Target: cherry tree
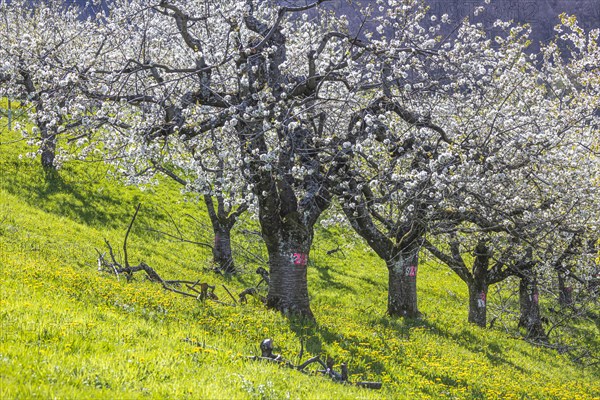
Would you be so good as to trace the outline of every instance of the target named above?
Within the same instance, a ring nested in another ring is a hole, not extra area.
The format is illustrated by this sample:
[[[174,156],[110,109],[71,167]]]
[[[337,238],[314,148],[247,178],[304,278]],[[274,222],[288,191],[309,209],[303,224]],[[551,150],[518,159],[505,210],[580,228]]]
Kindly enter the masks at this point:
[[[561,217],[551,222],[552,229],[539,238],[537,245],[540,281],[543,290],[559,304],[560,313],[549,318],[552,325],[548,331],[556,333],[559,327],[569,323],[576,316],[595,316],[588,305],[598,299],[594,289],[595,277],[598,271],[597,259],[598,251],[596,246],[600,224],[598,197],[600,166],[598,148],[600,84],[597,63],[600,53],[598,45],[600,30],[596,29],[587,32],[580,28],[574,16],[561,15],[561,24],[556,27],[557,37],[553,42],[542,48],[544,63],[541,69],[545,76],[544,85],[555,105],[554,117],[576,121],[568,135],[558,130],[565,143],[559,154],[563,164],[556,162],[546,174],[556,183],[555,192],[569,201],[567,206],[555,214]]]
[[[559,247],[546,241],[554,231],[575,232],[598,230],[598,186],[594,184],[598,178],[598,157],[590,150],[597,125],[597,108],[591,100],[597,97],[597,90],[579,86],[581,75],[569,84],[563,78],[562,69],[547,59],[538,60],[524,51],[528,36],[526,28],[498,23],[501,28],[510,29],[510,36],[496,39],[499,47],[487,50],[484,42],[480,48],[484,53],[497,55],[491,64],[481,63],[482,74],[480,79],[489,81],[488,85],[468,86],[455,95],[457,100],[449,110],[461,128],[462,136],[456,149],[456,164],[448,181],[451,195],[444,198],[441,205],[457,213],[431,232],[439,243],[427,242],[427,249],[457,273],[469,286],[469,321],[485,327],[488,287],[513,274],[522,278],[522,318],[531,335],[540,335],[537,283],[537,276],[559,251]]]
[[[90,20],[83,22],[80,18],[82,10],[75,6],[65,6],[62,1],[33,2],[16,0],[0,2],[0,97],[21,98],[28,108],[28,114],[34,125],[33,131],[21,126],[22,133],[37,150],[30,155],[41,154],[41,162],[44,168],[53,169],[64,159],[73,156],[72,149],[62,152],[58,143],[60,137],[64,137],[66,142],[77,142],[78,153],[83,158],[92,148],[85,145],[87,141],[86,129],[91,128],[88,116],[93,107],[78,88],[82,75],[95,64],[96,50],[102,47],[100,38],[94,34],[94,23]]]
[[[316,223],[337,194],[349,222],[387,264],[389,277],[388,313],[417,317],[416,276],[419,250],[423,244],[464,279],[471,293],[472,321],[484,325],[487,287],[511,274],[538,271],[552,255],[542,244],[558,228],[567,235],[592,232],[597,226],[597,155],[593,133],[597,126],[598,84],[593,62],[597,53],[597,33],[586,36],[569,19],[566,39],[574,44],[573,61],[564,61],[555,48],[547,48],[541,61],[526,54],[528,34],[525,28],[498,21],[505,34],[489,40],[480,26],[463,21],[449,37],[441,37],[437,20],[447,23],[446,16],[427,16],[425,7],[418,1],[379,1],[361,12],[363,23],[352,28],[343,16],[333,17],[322,7],[324,0],[296,7],[251,1],[116,0],[94,21],[79,21],[75,12],[55,2],[25,11],[2,2],[3,32],[9,45],[0,49],[8,58],[0,73],[13,95],[19,86],[33,103],[44,165],[54,165],[53,153],[59,133],[92,127],[105,157],[134,184],[147,184],[158,173],[166,174],[205,199],[215,234],[214,259],[226,270],[233,270],[230,243],[231,228],[242,212],[255,211],[269,255],[270,280],[267,306],[311,318],[306,271]],[[38,39],[17,41],[21,27],[29,24]],[[88,140],[90,130],[71,140]],[[590,182],[573,189],[571,182]]]
[[[464,145],[464,138],[473,127],[466,126],[465,121],[470,121],[468,113],[480,112],[477,96],[488,102],[496,99],[483,99],[486,85],[496,85],[491,75],[514,64],[514,56],[505,55],[507,48],[522,57],[522,47],[509,37],[500,50],[493,49],[482,27],[462,21],[453,34],[440,41],[439,33],[443,25],[451,23],[447,16],[426,15],[426,9],[418,2],[403,2],[401,10],[380,8],[381,15],[376,18],[379,37],[372,42],[381,50],[371,61],[371,69],[376,77],[372,96],[378,98],[354,121],[358,125],[355,143],[348,143],[352,151],[346,165],[347,177],[342,188],[342,207],[352,226],[387,264],[389,278],[388,311],[391,315],[415,317],[419,315],[416,286],[419,253],[427,232],[438,225],[454,220],[460,213],[448,206],[447,198],[454,196],[456,189],[451,183],[457,163],[474,149]],[[393,33],[382,35],[391,26]]]
[[[236,143],[223,143],[230,137],[222,135],[221,128],[207,132],[207,141],[201,142],[193,141],[184,141],[175,153],[172,148],[167,154],[151,157],[144,175],[150,176],[155,172],[161,172],[184,186],[184,192],[200,194],[206,206],[208,215],[213,229],[214,241],[212,246],[213,260],[214,264],[218,266],[217,271],[234,274],[236,270],[231,243],[232,230],[239,219],[249,208],[254,208],[255,203],[253,194],[239,180],[234,171],[238,169],[234,161],[240,157],[232,157],[230,152],[223,152],[225,148],[235,149]]]
[[[211,2],[137,1],[114,2],[103,26],[107,38],[117,38],[110,51],[103,54],[104,67],[96,70],[87,89],[88,96],[101,102],[100,116],[110,116],[115,123],[104,141],[106,146],[129,156],[119,158],[124,170],[130,170],[130,176],[144,179],[136,160],[157,160],[163,167],[171,165],[196,175],[198,187],[214,179],[205,148],[216,156],[220,188],[213,184],[209,192],[218,191],[238,204],[247,204],[247,193],[252,193],[269,256],[270,278],[268,306],[287,312],[313,317],[309,305],[306,268],[313,237],[313,226],[332,200],[331,188],[341,163],[336,163],[345,140],[333,134],[362,99],[356,100],[355,90],[361,83],[361,75],[348,73],[357,67],[356,62],[371,51],[347,33],[347,23],[342,19],[318,20],[320,1],[301,7],[272,7],[268,4],[248,2]]]
[[[508,191],[493,204],[486,200],[492,187],[501,181],[501,170],[522,164],[511,145],[518,150],[533,137],[536,151],[543,152],[546,128],[535,127],[534,118],[545,98],[524,50],[526,38],[516,26],[494,47],[479,27],[463,23],[455,37],[436,42],[436,26],[426,29],[420,24],[426,12],[415,2],[378,4],[379,18],[364,10],[364,16],[377,22],[374,32],[362,25],[364,39],[350,34],[343,18],[314,21],[315,13],[308,15],[321,1],[302,7],[271,7],[265,4],[241,3],[228,7],[208,1],[198,5],[150,1],[115,4],[106,25],[109,36],[119,38],[123,43],[105,56],[107,68],[97,74],[99,85],[88,93],[96,99],[103,99],[101,114],[116,116],[123,126],[107,145],[128,151],[131,156],[122,160],[132,166],[131,158],[158,159],[151,154],[175,148],[170,154],[198,154],[209,148],[223,160],[236,160],[225,167],[195,169],[201,183],[212,179],[200,177],[209,170],[219,171],[219,181],[227,181],[225,197],[245,199],[243,187],[254,195],[263,234],[269,253],[272,276],[268,302],[273,307],[310,316],[305,269],[312,241],[314,224],[331,203],[333,189],[341,194],[343,207],[353,226],[386,262],[390,273],[390,313],[397,315],[416,315],[416,257],[425,232],[449,219],[450,223],[488,223],[508,214],[487,210],[511,199]],[[479,182],[483,219],[472,218],[470,187]],[[183,168],[195,164],[186,156],[166,162]],[[527,200],[515,200],[514,208],[522,210]],[[374,160],[386,160],[383,168],[373,168]],[[226,139],[215,145],[214,134]],[[131,29],[126,35],[117,34],[125,27]],[[384,33],[394,28],[396,32],[388,38]],[[481,180],[486,173],[496,180]],[[534,133],[520,132],[534,126]],[[476,240],[474,248],[485,245]]]
[[[576,170],[581,171],[587,170],[587,183],[580,189],[587,189],[588,185],[591,191],[586,196],[598,196],[593,190],[599,186],[598,175],[600,168],[598,160],[599,150],[598,143],[600,124],[599,120],[600,114],[600,75],[598,71],[597,61],[600,56],[599,40],[600,28],[587,32],[580,28],[575,17],[562,14],[561,24],[556,27],[558,38],[542,49],[545,61],[543,71],[550,77],[546,83],[546,87],[563,109],[565,104],[571,109],[577,107],[588,110],[592,114],[583,120],[582,126],[571,140],[571,145],[587,150],[587,154],[572,159],[577,163]],[[563,306],[572,303],[572,285],[567,283],[567,279],[574,279],[583,285],[584,276],[593,276],[594,272],[588,268],[594,263],[588,257],[593,257],[594,245],[598,237],[597,204],[592,203],[578,213],[578,219],[566,219],[561,229],[557,229],[551,240],[555,243],[554,248],[560,249],[554,253],[549,269],[555,271],[558,279],[559,301]],[[563,184],[566,191],[572,191],[572,181],[579,178],[564,172]],[[572,158],[571,153],[564,156]],[[565,192],[566,197],[572,195]]]

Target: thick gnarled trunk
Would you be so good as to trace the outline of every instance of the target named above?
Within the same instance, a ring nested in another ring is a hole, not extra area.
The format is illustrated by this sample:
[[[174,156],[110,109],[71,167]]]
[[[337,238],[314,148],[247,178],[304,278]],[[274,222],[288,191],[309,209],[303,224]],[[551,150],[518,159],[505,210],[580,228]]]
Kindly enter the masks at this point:
[[[416,286],[418,266],[418,251],[405,253],[401,252],[395,255],[392,260],[386,262],[388,269],[389,280],[388,285],[388,315],[393,316],[415,318],[421,316],[418,310],[417,297],[417,290]]]
[[[469,284],[469,308],[468,321],[482,327],[486,327],[487,317],[487,299],[488,287],[484,279],[477,279]]]
[[[279,310],[285,314],[298,315],[312,319],[313,315],[309,303],[307,279],[307,270],[309,254],[313,236],[305,229],[295,229],[295,234],[275,239],[271,236],[267,242],[267,247],[269,258],[269,276],[270,280],[267,298],[267,307]]]
[[[525,328],[527,338],[537,340],[546,341],[547,337],[542,325],[541,315],[539,305],[539,295],[536,278],[525,275],[520,280],[519,290],[520,310],[520,315],[519,326]]]

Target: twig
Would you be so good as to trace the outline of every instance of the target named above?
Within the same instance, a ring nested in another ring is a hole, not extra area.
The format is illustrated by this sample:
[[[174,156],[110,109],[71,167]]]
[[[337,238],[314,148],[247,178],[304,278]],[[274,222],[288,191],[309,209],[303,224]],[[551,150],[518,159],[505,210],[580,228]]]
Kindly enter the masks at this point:
[[[187,288],[192,291],[200,295],[199,297],[198,295],[198,299],[200,300],[201,299],[200,296],[202,296],[203,295],[202,292],[194,288],[194,286],[186,285]]]
[[[112,247],[106,238],[105,240],[104,238],[105,243],[107,246],[109,250],[109,254],[111,257],[113,264],[114,265],[118,266],[121,268],[123,267],[116,261]]]
[[[181,237],[183,236],[177,224],[171,214],[171,213],[168,212],[168,210],[165,210],[171,221],[175,227],[179,236]]]
[[[117,278],[117,280],[121,280],[120,279],[119,273],[114,264],[110,264],[105,261],[104,254],[106,253],[102,253],[97,249],[95,249],[98,254],[98,263],[99,271],[101,271],[102,267],[106,267],[107,266],[111,267]]]
[[[168,287],[168,286],[163,283],[163,288],[169,291],[189,297],[197,298],[198,297],[194,295],[186,292],[180,291],[176,289]]]
[[[327,251],[326,252],[327,255],[332,255],[336,253],[341,251],[343,255],[343,250],[340,248],[339,243],[336,248],[332,249],[331,249]]]
[[[258,267],[255,272],[260,276],[261,276],[262,280],[255,286],[258,287],[263,279],[267,286],[270,282],[269,276],[269,272],[265,269],[262,267]]]
[[[124,254],[124,259],[125,265],[128,269],[129,267],[127,251],[127,242],[128,236],[141,206],[141,203],[139,203],[136,208],[135,212],[129,225],[124,238],[123,248]]]
[[[147,231],[157,233],[176,239],[181,242],[193,244],[206,247],[211,249],[214,247],[208,243],[195,241],[183,238],[182,236],[178,236],[165,232],[151,228],[147,228]]]
[[[193,285],[192,287],[196,286],[200,281],[199,280],[195,281],[181,280],[165,280],[164,282],[167,284],[177,285],[184,284],[189,284]]]
[[[300,362],[302,360],[304,351],[304,341],[302,337],[300,339],[301,348],[298,357],[298,362]]]
[[[231,293],[227,287],[223,284],[222,285],[223,287],[232,299],[236,305],[238,303],[234,296]]]
[[[319,356],[316,356],[309,359],[297,367],[298,370],[301,371],[309,365],[313,363],[318,363],[325,369],[327,369],[327,365],[321,360]]]

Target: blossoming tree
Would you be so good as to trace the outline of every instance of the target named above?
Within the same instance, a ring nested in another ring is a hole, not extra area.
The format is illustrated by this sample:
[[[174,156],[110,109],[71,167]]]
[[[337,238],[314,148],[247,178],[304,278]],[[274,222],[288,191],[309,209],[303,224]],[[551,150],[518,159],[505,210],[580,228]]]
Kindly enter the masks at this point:
[[[83,96],[79,88],[80,79],[96,63],[96,50],[102,46],[100,37],[94,34],[94,23],[90,20],[80,20],[81,10],[75,6],[66,6],[59,0],[36,3],[34,7],[27,1],[0,1],[0,96],[22,99],[28,108],[28,114],[34,125],[33,131],[21,126],[22,133],[37,149],[31,155],[40,155],[43,168],[53,169],[65,158],[71,158],[74,152],[84,156],[90,151],[86,131],[90,129],[88,116],[92,109],[89,99]],[[70,143],[78,141],[76,150],[67,146],[59,146],[60,136]]]
[[[107,40],[122,40],[122,46],[115,42],[103,56],[104,67],[94,72],[87,94],[101,103],[100,114],[108,116],[115,122],[114,129],[106,137],[105,146],[129,153],[122,161],[123,168],[135,176],[145,169],[135,160],[160,160],[161,165],[172,165],[195,176],[197,182],[210,182],[218,169],[219,188],[213,184],[211,189],[239,204],[247,200],[245,193],[252,192],[269,256],[270,278],[268,305],[283,311],[312,317],[307,290],[306,271],[315,222],[330,205],[338,155],[343,140],[334,133],[359,101],[354,99],[361,77],[349,74],[357,61],[370,52],[345,31],[347,27],[343,20],[318,20],[320,1],[301,7],[272,7],[267,4],[249,2],[213,2],[137,1],[113,3],[103,27]],[[218,168],[197,167],[208,159],[201,149],[208,149],[217,156]]]
[[[446,250],[442,250],[432,241],[427,242],[427,249],[454,270],[469,286],[469,321],[482,326],[486,324],[487,294],[489,286],[513,274],[522,278],[521,302],[522,320],[532,336],[542,336],[537,293],[537,275],[546,270],[550,259],[561,258],[565,247],[547,242],[549,237],[557,239],[555,232],[571,232],[565,237],[571,237],[578,232],[586,237],[598,229],[598,160],[597,155],[590,151],[597,131],[597,89],[585,84],[584,74],[572,80],[565,80],[564,70],[558,58],[550,60],[547,53],[544,61],[526,54],[524,47],[527,43],[528,32],[522,27],[499,24],[510,31],[510,37],[497,39],[500,45],[496,50],[489,49],[490,54],[503,55],[489,64],[481,63],[483,79],[489,81],[486,86],[470,86],[456,95],[450,114],[457,116],[461,134],[456,159],[447,183],[451,192],[441,204],[457,214],[432,232]],[[580,64],[588,55],[578,55],[570,62]],[[596,51],[593,42],[598,33],[591,32],[590,51]]]

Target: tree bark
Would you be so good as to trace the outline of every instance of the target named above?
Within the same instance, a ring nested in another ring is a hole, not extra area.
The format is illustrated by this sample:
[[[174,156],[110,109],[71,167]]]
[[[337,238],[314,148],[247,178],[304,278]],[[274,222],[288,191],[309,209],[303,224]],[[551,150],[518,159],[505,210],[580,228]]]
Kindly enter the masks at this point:
[[[472,269],[472,276],[467,282],[469,289],[469,312],[468,321],[482,327],[486,327],[487,307],[487,297],[489,281],[489,266],[492,255],[486,241],[482,239],[477,244],[474,252],[475,258]]]
[[[55,170],[55,159],[57,140],[57,133],[54,126],[50,130],[47,122],[37,117],[36,119],[36,123],[41,133],[40,137],[41,141],[41,145],[40,149],[41,153],[41,163],[44,169]],[[20,73],[23,79],[22,82],[29,96],[35,105],[38,116],[45,112],[45,105],[40,94],[37,90],[29,72],[29,71],[21,68]]]
[[[539,294],[537,284],[537,280],[529,274],[526,274],[521,277],[519,287],[520,309],[520,315],[519,326],[525,328],[527,333],[526,336],[531,339],[538,340],[547,341],[547,337],[542,326],[541,315],[539,305]]]
[[[44,169],[54,169],[56,168],[54,163],[55,161],[57,141],[57,136],[53,129],[49,129],[42,121],[38,125],[41,131],[41,163]]]
[[[314,318],[309,305],[307,278],[307,267],[309,254],[312,241],[312,235],[308,229],[296,228],[291,235],[282,235],[276,240],[271,236],[267,242],[267,249],[269,257],[269,288],[267,298],[267,306],[287,314],[299,315],[310,319]]]
[[[231,227],[220,225],[213,225],[214,235],[214,245],[212,250],[213,256],[213,262],[218,265],[220,270],[225,273],[234,273],[236,270],[232,254],[231,241]]]
[[[479,269],[474,268],[472,278],[468,283],[469,295],[469,308],[468,321],[482,327],[486,327],[487,317],[487,298],[488,286],[486,281],[487,269]]]
[[[559,304],[563,307],[567,307],[573,305],[572,287],[567,285],[565,273],[561,271],[558,271],[558,278],[559,300]]]
[[[487,317],[487,296],[488,288],[484,281],[475,281],[469,285],[469,308],[468,321],[482,327],[486,327]]]
[[[415,318],[421,316],[418,310],[417,297],[417,290],[416,286],[418,265],[418,249],[415,251],[399,252],[390,260],[385,261],[389,271],[388,294],[388,314],[391,316],[397,316]]]
[[[239,206],[237,210],[231,213],[225,209],[223,196],[219,195],[214,196],[204,195],[204,199],[213,230],[214,234],[214,245],[212,250],[214,263],[219,266],[219,270],[225,273],[235,273],[236,269],[232,253],[231,238],[231,232],[239,216],[246,211],[246,206]],[[216,209],[215,206],[215,199],[216,201]]]

